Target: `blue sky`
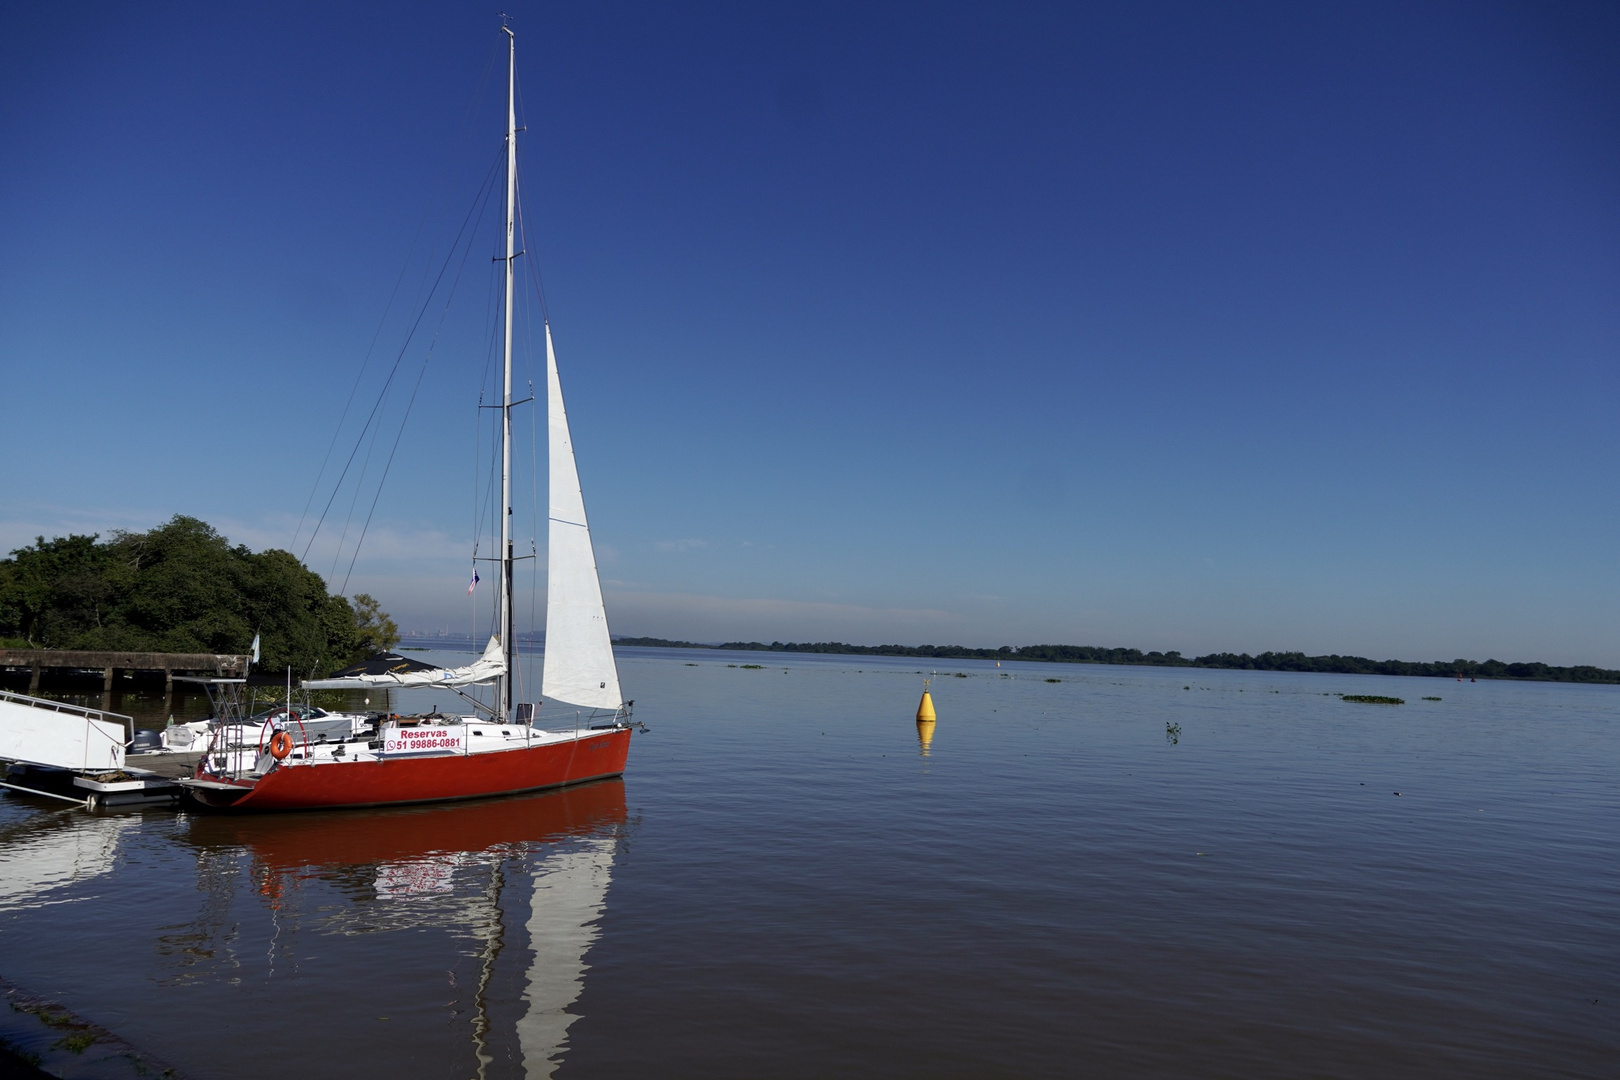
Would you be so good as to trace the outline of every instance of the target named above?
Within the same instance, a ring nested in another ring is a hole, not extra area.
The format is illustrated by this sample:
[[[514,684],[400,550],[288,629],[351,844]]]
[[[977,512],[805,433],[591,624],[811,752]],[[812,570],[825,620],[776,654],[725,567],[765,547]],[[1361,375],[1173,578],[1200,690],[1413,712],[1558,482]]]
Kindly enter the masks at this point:
[[[1192,652],[1294,648],[1410,658],[1493,657],[1620,666],[1616,475],[1620,435],[1620,19],[1598,4],[673,5],[516,3],[527,245],[542,270],[614,632],[700,639],[1122,644]],[[0,365],[6,389],[0,545],[198,515],[250,547],[289,547],[373,337],[358,399],[368,409],[421,289],[500,149],[499,22],[483,5],[89,5],[12,5],[0,19]],[[353,577],[410,627],[473,629],[483,617],[465,598],[474,523],[476,407],[488,356],[489,217],[441,329]],[[351,555],[326,546],[350,512],[343,493],[309,561],[342,584]],[[423,330],[401,366],[409,385],[431,335]]]

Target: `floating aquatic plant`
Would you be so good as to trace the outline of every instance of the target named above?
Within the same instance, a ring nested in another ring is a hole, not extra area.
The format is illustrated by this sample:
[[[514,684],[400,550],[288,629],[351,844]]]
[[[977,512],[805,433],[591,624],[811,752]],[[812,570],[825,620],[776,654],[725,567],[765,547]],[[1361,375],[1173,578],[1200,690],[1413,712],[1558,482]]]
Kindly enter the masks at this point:
[[[53,1044],[53,1048],[59,1048],[64,1049],[74,1054],[82,1054],[97,1041],[97,1035],[87,1031],[73,1033],[62,1037]]]

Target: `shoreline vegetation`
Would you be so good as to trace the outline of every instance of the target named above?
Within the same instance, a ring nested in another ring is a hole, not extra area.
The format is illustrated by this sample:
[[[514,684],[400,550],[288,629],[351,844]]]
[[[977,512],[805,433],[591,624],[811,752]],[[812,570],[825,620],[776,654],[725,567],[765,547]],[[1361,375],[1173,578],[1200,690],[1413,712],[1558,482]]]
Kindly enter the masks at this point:
[[[301,678],[327,673],[392,647],[399,639],[398,627],[374,598],[362,593],[349,597],[330,593],[325,580],[289,552],[273,549],[257,553],[229,541],[205,522],[181,514],[147,532],[114,531],[106,541],[93,534],[38,540],[0,560],[0,648],[246,654],[257,637],[261,644],[260,673],[278,673],[289,667]]]
[[[1339,655],[1307,656],[1303,652],[1213,653],[1197,657],[1183,657],[1178,651],[1144,652],[1135,648],[1059,645],[1002,646],[996,649],[955,646],[851,645],[838,642],[809,643],[755,642],[698,643],[647,637],[614,637],[615,645],[712,650],[888,656],[930,659],[978,659],[1295,672],[1613,684],[1620,684],[1620,670],[1604,669],[1591,665],[1557,666],[1540,663],[1507,663],[1493,659],[1420,662],[1393,660],[1376,661],[1364,657]]]

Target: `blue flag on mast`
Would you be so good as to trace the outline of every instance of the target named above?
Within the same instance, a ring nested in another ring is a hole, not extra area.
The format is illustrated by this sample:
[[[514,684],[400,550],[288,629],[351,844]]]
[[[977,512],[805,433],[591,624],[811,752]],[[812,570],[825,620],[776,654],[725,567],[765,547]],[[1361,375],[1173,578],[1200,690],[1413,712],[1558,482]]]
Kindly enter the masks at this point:
[[[472,595],[480,579],[475,568],[467,590],[468,595]]]

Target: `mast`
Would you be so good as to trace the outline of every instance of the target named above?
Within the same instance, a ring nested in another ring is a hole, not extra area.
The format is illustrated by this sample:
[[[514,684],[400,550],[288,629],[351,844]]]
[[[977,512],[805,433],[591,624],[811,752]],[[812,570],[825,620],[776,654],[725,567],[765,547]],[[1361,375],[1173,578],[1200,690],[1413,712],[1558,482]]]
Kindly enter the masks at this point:
[[[505,258],[502,430],[500,580],[500,624],[506,673],[496,685],[496,708],[500,722],[507,722],[512,714],[516,654],[514,636],[511,458],[512,363],[514,284],[514,235],[516,180],[515,65],[515,34],[504,24],[502,28],[509,38],[509,54]]]

